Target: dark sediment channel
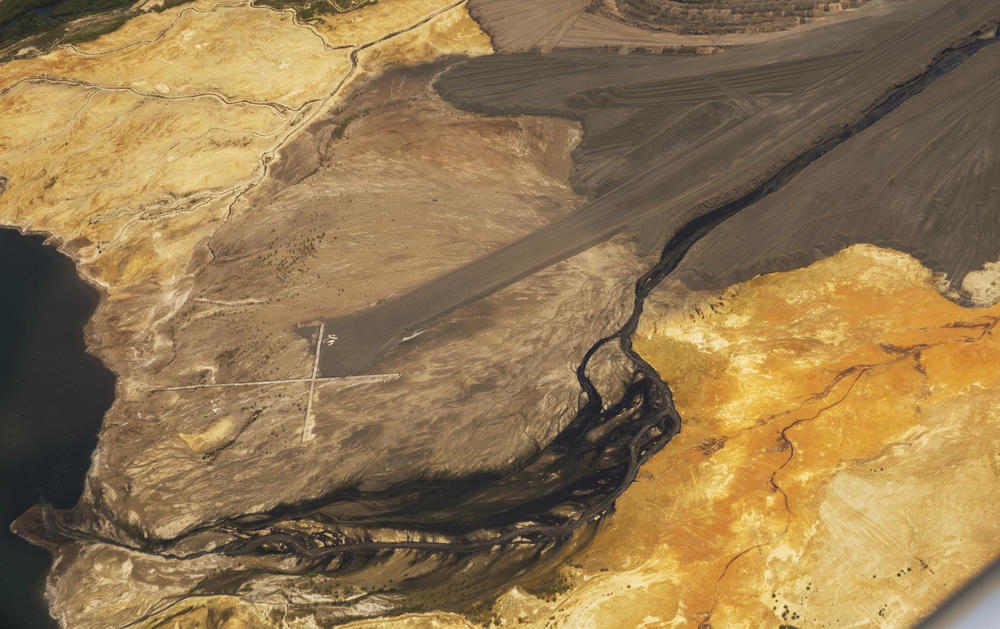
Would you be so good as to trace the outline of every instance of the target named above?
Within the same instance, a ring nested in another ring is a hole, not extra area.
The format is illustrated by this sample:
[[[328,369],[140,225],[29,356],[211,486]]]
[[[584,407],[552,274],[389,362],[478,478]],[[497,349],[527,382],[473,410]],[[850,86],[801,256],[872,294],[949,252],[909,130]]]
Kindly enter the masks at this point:
[[[9,531],[7,526],[20,514],[41,499],[63,509],[73,506],[79,498],[103,416],[113,399],[115,378],[98,360],[85,353],[83,327],[96,307],[100,295],[78,277],[73,263],[54,248],[43,244],[43,238],[0,228],[0,437],[0,465],[3,487],[0,511],[3,521],[0,556],[4,557],[4,568],[0,573],[0,625],[8,629],[55,627],[42,597],[43,580],[50,563],[48,552],[32,546]]]

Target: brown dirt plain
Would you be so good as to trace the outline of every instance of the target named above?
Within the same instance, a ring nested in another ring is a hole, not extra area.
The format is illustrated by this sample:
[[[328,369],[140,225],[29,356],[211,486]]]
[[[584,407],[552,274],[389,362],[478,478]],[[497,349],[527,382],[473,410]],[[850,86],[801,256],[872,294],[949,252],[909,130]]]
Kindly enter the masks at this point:
[[[574,257],[453,317],[406,344],[421,357],[389,356],[384,379],[320,382],[309,401],[316,328],[296,329],[301,322],[358,309],[526,234],[584,201],[569,186],[570,151],[579,138],[578,124],[558,119],[491,117],[461,112],[437,98],[430,83],[444,65],[425,65],[443,57],[490,52],[489,42],[459,3],[394,0],[304,26],[287,13],[236,3],[196,3],[140,17],[97,41],[6,64],[2,69],[2,171],[8,183],[0,208],[4,224],[48,233],[105,297],[87,328],[88,347],[119,375],[116,402],[106,416],[79,512],[89,512],[85,526],[112,541],[171,537],[204,522],[318,495],[361,478],[363,491],[426,473],[458,474],[507,467],[548,441],[576,411],[579,390],[574,370],[586,348],[628,311],[630,286],[617,280],[641,270],[628,239],[618,239]],[[47,596],[63,626],[117,626],[134,620],[171,592],[191,589],[219,560],[172,563],[104,543],[61,550]],[[627,378],[623,364],[602,367],[615,382]],[[216,388],[204,385],[259,380],[275,384]],[[468,190],[477,190],[480,212],[468,213]]]
[[[413,567],[404,553],[369,574],[368,595],[333,588],[321,575],[267,575],[268,560],[207,555],[181,560],[135,550],[137,541],[171,538],[204,524],[318,496],[342,486],[373,493],[406,479],[507,469],[551,440],[578,409],[580,389],[573,371],[592,342],[619,327],[632,308],[633,280],[655,261],[650,245],[682,217],[641,222],[429,324],[379,358],[367,377],[314,380],[316,348],[337,340],[317,337],[318,323],[399,296],[570,216],[650,156],[626,149],[648,129],[641,115],[596,112],[589,129],[562,118],[462,112],[438,97],[432,83],[463,56],[510,50],[647,46],[715,54],[706,67],[695,57],[585,57],[608,80],[577,99],[650,99],[648,111],[670,103],[647,150],[674,169],[689,146],[710,162],[716,130],[745,129],[747,138],[783,118],[807,121],[764,147],[774,153],[804,143],[826,127],[781,98],[881,62],[891,68],[881,82],[864,83],[835,116],[847,116],[922,64],[960,29],[994,9],[966,1],[940,22],[915,22],[904,40],[924,42],[920,60],[893,58],[902,45],[871,38],[942,2],[880,0],[779,33],[698,36],[654,32],[592,13],[575,0],[522,12],[523,1],[390,0],[309,23],[247,2],[197,2],[141,15],[108,36],[0,65],[0,224],[48,234],[103,296],[87,331],[88,347],[118,374],[116,402],[107,415],[75,521],[95,538],[58,547],[46,594],[53,613],[65,627],[315,627],[333,624],[340,609],[375,618],[394,604],[376,593],[387,576]],[[686,431],[647,464],[588,546],[552,572],[517,582],[466,615],[435,611],[357,622],[354,627],[473,627],[489,624],[538,627],[837,626],[907,626],[996,554],[997,435],[996,302],[996,253],[944,269],[908,243],[924,232],[877,240],[918,257],[837,238],[817,250],[808,239],[784,240],[730,269],[716,252],[651,297],[634,342],[675,391]],[[967,144],[976,138],[973,117],[994,128],[995,54],[993,50],[898,117],[923,120],[915,132],[902,121],[843,159],[859,180],[871,169],[858,155],[901,138],[921,137],[898,149],[954,155],[940,135],[924,139],[918,131],[955,116]],[[953,172],[975,182],[966,204],[987,224],[995,150],[981,142]],[[933,163],[915,161],[895,174],[910,192],[872,198],[879,207],[922,193]],[[564,51],[531,62],[547,68],[536,103],[571,96],[552,67],[578,57]],[[613,397],[631,370],[620,360],[601,358],[591,376]],[[249,584],[192,596],[199,585],[233,567],[258,574]],[[817,63],[821,28],[853,29],[862,26]],[[728,166],[750,179],[767,165],[736,155]],[[763,71],[740,85],[740,71],[779,63],[774,86]],[[196,552],[222,540],[211,530],[177,552]],[[642,83],[648,67],[678,68],[660,84]],[[840,190],[836,176],[809,175],[829,198]],[[939,214],[963,187],[940,191]],[[940,296],[962,288],[967,309]],[[722,77],[706,84],[693,79],[705,67]],[[717,247],[741,251],[722,228]],[[502,81],[482,89],[513,99]],[[819,200],[788,192],[818,213]],[[749,231],[761,245],[768,225]],[[698,198],[726,193],[700,186]]]

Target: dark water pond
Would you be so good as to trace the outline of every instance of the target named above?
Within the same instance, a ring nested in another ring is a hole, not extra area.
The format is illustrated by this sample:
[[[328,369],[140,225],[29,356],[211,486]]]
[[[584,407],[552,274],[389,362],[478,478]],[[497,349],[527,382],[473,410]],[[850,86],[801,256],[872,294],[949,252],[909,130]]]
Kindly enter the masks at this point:
[[[98,360],[84,352],[83,327],[98,303],[98,294],[80,279],[72,262],[37,236],[24,236],[13,230],[0,229],[0,520],[0,556],[4,561],[0,576],[0,627],[7,629],[55,627],[42,600],[43,577],[51,561],[47,552],[28,544],[8,531],[8,525],[25,510],[42,499],[66,509],[78,501],[103,415],[113,401],[114,377]]]

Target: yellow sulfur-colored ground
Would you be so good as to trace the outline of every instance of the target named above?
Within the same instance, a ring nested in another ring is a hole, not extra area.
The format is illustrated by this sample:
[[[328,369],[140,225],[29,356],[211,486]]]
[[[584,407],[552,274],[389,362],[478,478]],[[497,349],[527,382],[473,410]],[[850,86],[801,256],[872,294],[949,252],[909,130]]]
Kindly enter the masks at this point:
[[[331,45],[338,46],[348,45],[355,46],[377,39],[389,33],[401,32],[427,20],[429,16],[457,8],[468,16],[464,8],[464,3],[453,0],[392,0],[388,2],[380,1],[347,13],[320,15],[315,27]],[[458,47],[464,38],[459,37]],[[475,22],[468,18],[474,26]]]
[[[3,69],[8,81],[43,74],[52,78],[63,78],[111,87],[127,87],[140,93],[171,98],[212,93],[230,101],[268,102],[281,107],[299,108],[307,101],[322,98],[327,90],[350,70],[349,49],[328,49],[320,38],[294,23],[292,14],[221,3],[204,9],[197,6],[178,7],[172,20],[162,28],[145,23],[143,33],[135,32],[136,44],[121,43],[117,36],[110,42],[93,41],[85,54],[71,47],[60,48],[44,56],[10,63]]]
[[[561,571],[571,586],[549,602],[517,588],[500,597],[492,609],[507,626],[611,629],[708,626],[723,627],[906,627],[922,617],[953,589],[987,565],[998,551],[996,522],[1000,520],[1000,369],[1000,307],[966,310],[936,293],[931,273],[909,256],[860,244],[805,269],[759,277],[706,299],[690,310],[649,309],[634,344],[671,384],[685,425],[681,434],[645,465],[591,545]],[[384,627],[422,627],[432,616],[385,621]],[[443,626],[468,626],[464,619],[433,616]]]
[[[987,565],[1000,548],[995,538],[1000,484],[996,439],[1000,434],[999,307],[971,311],[944,299],[932,288],[932,274],[909,256],[868,246],[857,246],[802,270],[760,277],[704,301],[694,311],[649,318],[637,335],[636,347],[671,383],[686,426],[681,436],[647,465],[639,481],[619,502],[619,511],[588,557],[590,565],[635,564],[643,584],[631,598],[660,624],[682,626],[703,622],[722,627],[785,623],[806,626],[908,626],[932,609],[951,589]],[[593,609],[598,626],[609,626],[606,613],[623,613],[614,602]],[[654,601],[657,592],[668,592],[667,603]]]
[[[462,5],[443,12],[429,20],[419,28],[403,33],[391,40],[376,45],[363,51],[360,56],[363,66],[369,71],[381,70],[394,66],[428,62],[443,55],[459,53],[474,55],[480,55],[492,52],[490,41]],[[380,5],[368,5],[374,7]]]

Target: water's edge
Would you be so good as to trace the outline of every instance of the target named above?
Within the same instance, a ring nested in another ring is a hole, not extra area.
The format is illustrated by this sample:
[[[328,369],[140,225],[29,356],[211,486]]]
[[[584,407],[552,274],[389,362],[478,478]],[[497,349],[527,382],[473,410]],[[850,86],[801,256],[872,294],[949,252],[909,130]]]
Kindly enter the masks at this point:
[[[18,229],[0,228],[0,293],[11,307],[0,308],[0,354],[4,359],[0,369],[0,432],[4,438],[0,450],[0,471],[5,486],[0,507],[5,530],[0,535],[6,566],[0,578],[0,625],[7,627],[55,627],[41,596],[42,581],[51,559],[43,549],[33,548],[6,528],[11,521],[41,498],[66,509],[73,506],[80,497],[102,419],[113,400],[115,377],[99,360],[85,351],[84,328],[99,303],[100,293],[78,275],[77,264],[51,244],[45,234],[21,233]]]

